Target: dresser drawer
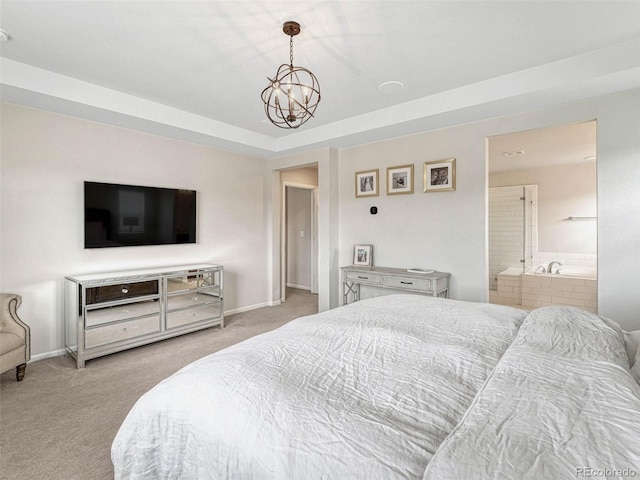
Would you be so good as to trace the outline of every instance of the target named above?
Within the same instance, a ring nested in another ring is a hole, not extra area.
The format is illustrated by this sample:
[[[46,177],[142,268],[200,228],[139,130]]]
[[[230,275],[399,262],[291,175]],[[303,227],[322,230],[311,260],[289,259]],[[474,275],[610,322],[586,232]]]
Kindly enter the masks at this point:
[[[217,318],[221,320],[221,302],[216,302],[174,311],[168,312],[166,320],[166,328],[169,329],[178,327],[206,320],[216,319]]]
[[[221,287],[221,272],[219,271],[204,272],[200,271],[193,271],[184,274],[173,276],[167,278],[166,288],[168,293],[191,290],[192,291],[203,288],[210,287]]]
[[[219,293],[220,295],[219,289],[208,290],[199,292],[189,292],[178,294],[174,294],[167,296],[167,308],[169,311],[212,303],[219,302],[220,298]]]
[[[132,318],[146,316],[154,314],[160,315],[160,305],[159,301],[149,300],[145,301],[100,308],[86,309],[85,318],[85,323],[86,327],[90,327]]]
[[[86,287],[86,304],[89,305],[124,299],[157,294],[159,293],[158,286],[158,280],[143,281],[110,285],[90,287]]]
[[[353,281],[359,283],[373,285],[382,285],[382,281],[383,277],[382,274],[363,272],[351,272],[347,271],[345,275],[346,281]]]
[[[152,316],[120,323],[107,325],[89,329],[86,330],[85,339],[85,348],[90,348],[134,338],[147,334],[158,332],[160,329],[159,315]]]
[[[428,293],[432,291],[431,283],[431,279],[427,279],[408,277],[384,277],[384,286],[392,288],[403,289],[415,291],[427,292]]]

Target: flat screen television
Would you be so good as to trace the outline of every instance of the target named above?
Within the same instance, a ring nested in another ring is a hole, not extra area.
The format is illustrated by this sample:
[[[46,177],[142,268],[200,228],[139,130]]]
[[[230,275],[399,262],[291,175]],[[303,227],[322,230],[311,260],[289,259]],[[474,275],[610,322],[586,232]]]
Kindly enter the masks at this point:
[[[188,190],[91,182],[84,181],[84,224],[85,248],[95,248],[196,243],[196,191]]]

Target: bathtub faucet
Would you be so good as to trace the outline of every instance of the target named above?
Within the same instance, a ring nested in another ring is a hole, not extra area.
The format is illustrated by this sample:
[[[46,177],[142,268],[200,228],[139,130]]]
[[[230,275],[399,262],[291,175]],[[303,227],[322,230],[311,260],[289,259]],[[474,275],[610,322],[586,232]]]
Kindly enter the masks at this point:
[[[547,272],[546,268],[542,265],[541,265],[536,269],[535,273],[547,273]]]
[[[558,267],[562,267],[564,265],[558,261],[553,261],[551,262],[550,262],[547,268],[547,272],[551,274],[552,273],[559,274],[560,269],[556,267],[556,271],[554,272],[553,273],[552,269],[555,263],[557,266]]]

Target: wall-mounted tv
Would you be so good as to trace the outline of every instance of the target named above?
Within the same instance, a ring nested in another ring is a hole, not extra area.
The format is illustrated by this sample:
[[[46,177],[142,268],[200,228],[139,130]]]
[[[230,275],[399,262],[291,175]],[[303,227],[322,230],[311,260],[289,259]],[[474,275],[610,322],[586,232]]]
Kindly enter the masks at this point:
[[[196,243],[196,191],[188,190],[91,182],[85,181],[84,186],[84,222],[85,248],[94,248],[191,243]]]

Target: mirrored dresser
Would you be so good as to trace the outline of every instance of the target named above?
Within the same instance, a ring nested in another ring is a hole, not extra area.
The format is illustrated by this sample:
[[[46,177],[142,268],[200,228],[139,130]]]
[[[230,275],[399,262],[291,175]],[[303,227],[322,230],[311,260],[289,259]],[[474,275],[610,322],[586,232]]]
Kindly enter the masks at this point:
[[[83,368],[87,360],[172,337],[214,326],[224,327],[223,282],[223,267],[219,265],[198,264],[78,275],[65,277],[65,345],[67,352],[75,358],[78,368]]]

